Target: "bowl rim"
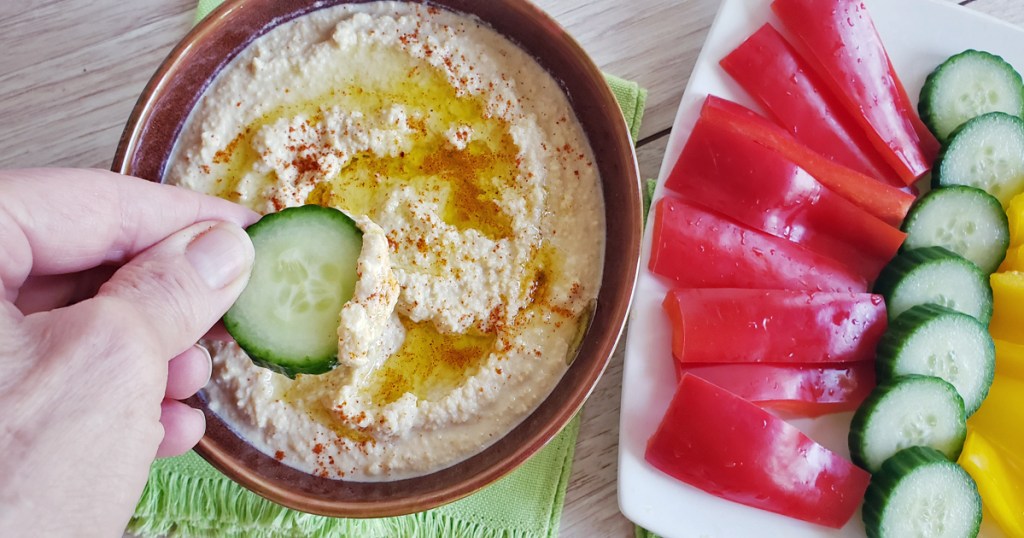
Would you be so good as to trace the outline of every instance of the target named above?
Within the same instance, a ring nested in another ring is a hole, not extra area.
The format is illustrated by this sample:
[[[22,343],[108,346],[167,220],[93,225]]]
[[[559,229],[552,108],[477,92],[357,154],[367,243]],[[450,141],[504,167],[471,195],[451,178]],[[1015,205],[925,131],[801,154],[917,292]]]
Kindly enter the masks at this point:
[[[612,311],[612,331],[594,337],[590,327],[579,352],[593,339],[600,357],[571,390],[568,403],[563,402],[551,420],[536,428],[505,457],[476,474],[447,484],[424,495],[362,501],[344,501],[300,494],[244,464],[206,433],[194,450],[209,463],[237,483],[265,498],[289,508],[326,516],[367,518],[403,515],[436,507],[466,497],[512,472],[551,441],[577,414],[594,390],[607,367],[624,331],[639,275],[642,228],[642,198],[636,154],[627,125],[615,98],[602,73],[575,39],[549,15],[530,2],[522,0],[488,0],[510,9],[520,10],[523,16],[539,23],[571,55],[576,66],[599,94],[600,106],[613,108],[614,114],[609,129],[628,149],[629,157],[622,172],[632,199],[626,201],[629,225],[628,252],[603,253],[606,273],[610,254],[626,264],[626,280],[607,301]],[[226,0],[189,31],[162,62],[145,87],[128,119],[113,159],[112,171],[135,176],[134,160],[153,115],[155,104],[198,44],[223,30],[239,11],[247,8],[247,0]],[[312,11],[346,3],[362,3],[368,0],[304,0],[307,10],[298,10],[285,20],[271,19],[234,51],[227,54],[194,98],[193,106],[227,63],[254,40],[279,24]],[[465,15],[480,17],[451,6],[460,0],[401,0],[436,6]],[[187,403],[201,406],[209,423],[224,423],[199,396],[193,396]],[[509,437],[554,394],[567,376],[568,370],[554,389],[514,429],[501,437]],[[490,21],[480,19],[538,61],[537,55],[514,38],[494,27]],[[542,67],[559,82],[563,93],[573,102],[563,79],[542,63]],[[465,460],[455,463],[455,467],[490,450],[497,442]],[[160,178],[145,178],[161,182],[166,161],[160,165]],[[401,484],[403,480],[380,483]],[[605,212],[607,217],[607,196],[605,192]],[[431,474],[405,480],[418,480]],[[332,480],[341,484],[353,481]]]

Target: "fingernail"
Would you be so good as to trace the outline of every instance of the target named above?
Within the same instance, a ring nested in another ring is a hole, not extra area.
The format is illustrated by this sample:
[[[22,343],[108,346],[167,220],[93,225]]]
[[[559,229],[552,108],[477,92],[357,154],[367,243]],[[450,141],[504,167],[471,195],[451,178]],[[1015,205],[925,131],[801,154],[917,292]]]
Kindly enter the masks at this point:
[[[207,375],[204,383],[203,384],[204,388],[208,384],[212,376],[212,357],[208,349],[204,346],[197,344],[195,345],[200,349],[201,353],[205,355],[205,363],[204,363],[207,368]]]
[[[253,248],[248,237],[242,229],[236,225],[228,223],[219,223],[192,240],[186,249],[185,256],[206,284],[212,289],[220,289],[238,278],[250,269],[253,257]]]

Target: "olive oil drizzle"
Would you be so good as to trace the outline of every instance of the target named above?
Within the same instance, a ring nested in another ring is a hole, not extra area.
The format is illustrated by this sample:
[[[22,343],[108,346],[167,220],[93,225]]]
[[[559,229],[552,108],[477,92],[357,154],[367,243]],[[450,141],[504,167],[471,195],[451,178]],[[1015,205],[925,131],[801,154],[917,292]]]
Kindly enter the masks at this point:
[[[416,322],[403,318],[402,323],[406,332],[404,343],[371,377],[368,390],[372,400],[379,405],[386,405],[395,401],[407,393],[411,393],[419,399],[431,401],[439,399],[477,373],[494,349],[497,338],[496,334],[442,334],[430,322]]]
[[[466,94],[459,95],[442,72],[424,61],[411,58],[399,51],[367,46],[373,65],[405,65],[407,71],[396,76],[379,76],[367,80],[351,81],[314,99],[286,102],[247,125],[214,157],[219,195],[238,201],[241,195],[240,183],[245,176],[261,176],[260,155],[253,147],[253,139],[261,129],[286,118],[304,117],[313,129],[323,123],[323,113],[335,107],[344,111],[386,111],[396,103],[403,103],[411,129],[411,150],[394,155],[380,155],[367,151],[350,156],[340,173],[333,176],[316,178],[317,187],[305,202],[331,206],[375,219],[387,196],[397,188],[412,187],[425,199],[435,199],[442,207],[441,218],[461,230],[474,229],[493,239],[513,237],[512,219],[496,204],[505,190],[516,188],[519,171],[518,148],[513,139],[506,121],[488,114],[482,97]],[[295,162],[296,169],[315,172],[316,162]],[[262,172],[261,182],[266,186],[276,181],[276,174]],[[449,139],[453,136],[463,144],[463,149],[457,149]]]

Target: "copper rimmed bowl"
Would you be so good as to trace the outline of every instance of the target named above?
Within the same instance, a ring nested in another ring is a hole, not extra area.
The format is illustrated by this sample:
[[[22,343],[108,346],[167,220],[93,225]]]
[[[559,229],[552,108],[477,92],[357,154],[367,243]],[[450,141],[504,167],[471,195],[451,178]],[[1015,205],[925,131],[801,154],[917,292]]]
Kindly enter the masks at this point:
[[[599,70],[574,40],[546,14],[523,0],[430,0],[434,6],[476,16],[531,54],[562,85],[593,149],[602,182],[607,228],[603,278],[592,320],[576,359],[548,398],[514,430],[482,452],[451,467],[421,477],[387,482],[356,482],[321,478],[293,469],[253,448],[207,408],[203,391],[188,402],[206,412],[207,432],[195,450],[205,459],[241,485],[273,501],[298,510],[331,516],[376,517],[417,512],[459,499],[508,474],[551,440],[580,409],[605,369],[625,323],[637,275],[640,252],[642,219],[641,198],[635,156],[622,115]],[[179,132],[204,90],[226,64],[255,39],[277,25],[310,12],[343,2],[336,0],[229,0],[190,32],[162,64],[142,94],[127,123],[113,163],[113,171],[162,182],[165,166]]]

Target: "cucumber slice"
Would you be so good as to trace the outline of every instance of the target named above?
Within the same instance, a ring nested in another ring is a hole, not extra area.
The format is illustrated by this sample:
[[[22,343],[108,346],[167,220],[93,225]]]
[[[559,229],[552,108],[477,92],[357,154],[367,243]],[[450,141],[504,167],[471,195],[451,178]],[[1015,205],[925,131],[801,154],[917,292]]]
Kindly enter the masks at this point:
[[[986,113],[998,111],[1017,116],[1024,116],[1024,85],[1020,74],[1008,63],[1000,57],[984,51],[967,50],[949,58],[941,64],[928,76],[922,89],[919,110],[922,119],[939,141],[945,141],[953,131],[970,119]]]
[[[884,381],[901,375],[916,374],[940,377],[954,386],[964,401],[966,416],[973,415],[987,395],[995,373],[995,349],[993,340],[985,326],[971,316],[936,305],[926,304],[915,306],[899,315],[889,326],[879,343],[876,365],[879,380]]]
[[[1011,198],[1024,190],[1024,119],[999,112],[991,112],[969,120],[952,134],[947,145],[943,150],[935,167],[932,180],[934,187],[953,185],[968,185],[982,189],[997,198],[1003,207],[1007,206]]]
[[[335,209],[307,204],[266,215],[247,229],[255,248],[255,259],[250,280],[237,301],[224,316],[223,321],[228,331],[255,364],[294,378],[298,373],[317,374],[331,370],[337,363],[338,328],[342,306],[352,297],[357,279],[357,262],[362,246],[362,233],[348,216]]]
[[[979,533],[982,516],[982,502],[975,481],[962,467],[945,459],[942,454],[930,448],[918,446],[905,449],[888,459],[872,477],[865,494],[862,516],[868,538],[951,538],[976,537]]]
[[[881,272],[875,284],[874,290],[885,297],[889,318],[893,319],[905,311],[918,304],[938,304],[971,315],[986,325],[992,316],[992,291],[986,275],[973,263],[943,247],[937,246],[908,250],[897,255]]]
[[[941,452],[950,460],[955,460],[961,451],[966,434],[966,415],[963,400],[951,384],[935,376],[907,375],[893,378],[877,385],[853,415],[848,439],[852,462],[871,472],[877,472],[884,461],[902,449],[913,446],[929,446]]]
[[[999,201],[981,189],[960,185],[933,189],[917,201],[910,210],[903,224],[903,229],[907,234],[902,248],[911,249],[932,246],[942,246],[968,259],[986,273],[994,272],[1005,257],[1009,242],[1009,227],[1007,217]]]

